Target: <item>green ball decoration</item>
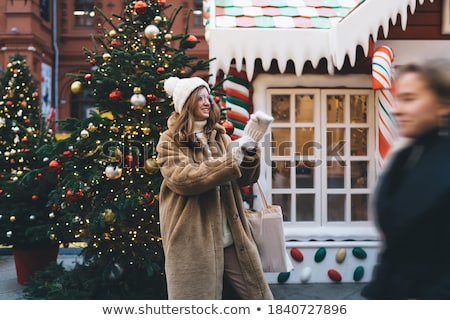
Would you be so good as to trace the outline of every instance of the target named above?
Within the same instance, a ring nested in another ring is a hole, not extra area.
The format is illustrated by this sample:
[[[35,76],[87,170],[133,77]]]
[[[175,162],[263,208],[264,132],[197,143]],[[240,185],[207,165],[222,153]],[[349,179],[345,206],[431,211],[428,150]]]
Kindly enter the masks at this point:
[[[355,281],[359,281],[363,278],[364,274],[364,268],[361,266],[359,266],[355,268],[353,275],[353,280]]]
[[[326,249],[323,247],[322,247],[318,249],[315,254],[314,258],[315,262],[319,263],[319,262],[323,261],[326,255]]]
[[[279,274],[277,278],[278,283],[284,283],[288,280],[290,276],[290,272],[283,272],[279,273]]]
[[[363,249],[359,247],[355,247],[354,249],[353,247],[352,253],[356,258],[361,259],[365,259],[367,256],[367,254],[364,249]]]

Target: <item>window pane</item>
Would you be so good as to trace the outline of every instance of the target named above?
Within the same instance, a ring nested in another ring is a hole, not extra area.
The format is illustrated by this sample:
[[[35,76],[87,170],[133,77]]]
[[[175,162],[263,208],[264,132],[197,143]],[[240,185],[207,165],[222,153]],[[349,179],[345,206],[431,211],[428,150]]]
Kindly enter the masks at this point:
[[[290,140],[290,129],[288,128],[273,128],[272,131],[272,155],[284,156],[288,156],[291,155],[292,144]]]
[[[353,194],[351,197],[351,220],[354,221],[367,221],[368,219],[368,195],[366,194]]]
[[[295,98],[295,121],[298,122],[313,122],[314,120],[314,96],[312,95],[296,95]]]
[[[327,187],[330,188],[344,188],[344,181],[345,166],[343,166],[341,162],[337,161],[327,161]]]
[[[290,188],[290,173],[291,163],[288,161],[273,161],[274,167],[273,165],[272,176],[272,187],[275,188]]]
[[[345,195],[343,195],[329,194],[327,198],[327,203],[328,221],[344,221],[345,219]]]
[[[74,5],[74,10],[73,14],[75,19],[75,25],[78,26],[92,26],[93,24],[93,18],[95,14],[93,10],[93,0],[75,0]]]
[[[310,155],[310,156],[314,155],[315,148],[314,137],[314,128],[310,127],[311,128],[296,128],[295,135],[296,133],[296,149],[295,151],[296,155],[303,155],[301,156]]]
[[[199,27],[203,26],[203,1],[201,0],[195,0],[194,3],[193,18],[194,16],[194,26]]]
[[[335,156],[336,159],[340,159],[344,154],[345,138],[345,129],[343,128],[328,128],[327,131],[327,156]]]
[[[304,195],[297,194],[296,197],[296,221],[314,221],[314,205],[315,195],[313,194],[302,194]]]
[[[343,123],[344,121],[344,100],[345,96],[343,95],[327,95],[327,123]]]
[[[363,156],[367,155],[367,141],[368,129],[366,128],[352,128],[351,131],[351,155],[358,156]]]
[[[366,95],[351,95],[350,98],[350,118],[352,123],[366,123],[367,121],[367,104],[368,96]]]
[[[272,114],[274,118],[275,122],[289,122],[290,99],[290,95],[272,95]]]
[[[296,188],[313,188],[314,186],[314,180],[313,176],[314,162],[312,161],[299,161],[295,169],[296,171]]]
[[[273,194],[272,197],[272,203],[275,205],[280,205],[282,209],[283,215],[283,221],[289,221],[291,220],[289,214],[291,211],[291,195],[289,194]]]
[[[352,161],[351,164],[351,188],[367,188],[367,183],[368,175],[367,177],[368,171],[367,173],[368,162],[366,161]]]

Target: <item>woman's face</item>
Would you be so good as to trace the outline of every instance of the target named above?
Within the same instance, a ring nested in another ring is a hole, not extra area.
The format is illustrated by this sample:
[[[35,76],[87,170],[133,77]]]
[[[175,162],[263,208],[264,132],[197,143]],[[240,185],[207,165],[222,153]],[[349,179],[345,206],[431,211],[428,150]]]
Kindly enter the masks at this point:
[[[208,119],[210,115],[211,107],[211,106],[209,98],[209,94],[206,88],[201,88],[197,93],[197,104],[195,108],[193,113],[195,121],[202,121]]]
[[[444,110],[434,92],[428,86],[422,77],[418,73],[412,72],[408,72],[398,78],[395,85],[395,93],[396,101],[392,109],[392,113],[396,119],[400,135],[407,137],[414,138],[422,135],[439,126],[439,120]]]

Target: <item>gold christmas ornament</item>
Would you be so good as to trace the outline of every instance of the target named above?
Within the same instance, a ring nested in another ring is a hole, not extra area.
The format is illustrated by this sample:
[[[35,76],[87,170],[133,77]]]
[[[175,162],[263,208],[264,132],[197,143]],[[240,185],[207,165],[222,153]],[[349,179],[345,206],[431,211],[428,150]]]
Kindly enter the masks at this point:
[[[157,163],[156,159],[152,158],[150,158],[146,160],[144,166],[144,171],[149,174],[155,174],[159,169],[158,163]]]
[[[160,16],[155,16],[153,20],[155,23],[155,24],[159,24],[162,20],[162,17]]]
[[[79,81],[74,81],[71,85],[71,92],[75,94],[79,94],[82,90],[82,83]]]
[[[92,123],[89,123],[88,126],[87,130],[92,133],[93,132],[98,128]]]
[[[111,61],[111,55],[108,53],[104,53],[102,57],[105,62],[107,62]]]
[[[136,94],[140,94],[141,92],[141,88],[139,87],[134,87],[133,89],[133,93]]]
[[[110,209],[105,209],[105,212],[102,213],[103,218],[105,222],[110,223],[111,223],[115,222],[116,214]]]

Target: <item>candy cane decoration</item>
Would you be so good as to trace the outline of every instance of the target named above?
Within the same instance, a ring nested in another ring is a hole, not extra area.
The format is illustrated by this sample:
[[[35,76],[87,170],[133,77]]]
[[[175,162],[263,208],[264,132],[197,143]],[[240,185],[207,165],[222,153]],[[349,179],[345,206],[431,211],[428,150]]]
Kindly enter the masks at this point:
[[[223,85],[226,95],[225,100],[225,104],[227,120],[233,123],[235,128],[231,137],[233,140],[242,136],[244,127],[249,119],[250,115],[249,105],[250,101],[249,92],[249,83],[245,71],[238,72],[235,68],[230,68],[226,80]]]
[[[379,169],[383,166],[387,154],[392,146],[393,142],[397,137],[397,133],[394,119],[391,112],[392,107],[394,103],[393,94],[393,89],[391,73],[391,65],[393,61],[393,52],[388,46],[381,46],[375,50],[372,61],[372,86],[375,91],[376,99],[377,120],[378,130],[378,153]]]

